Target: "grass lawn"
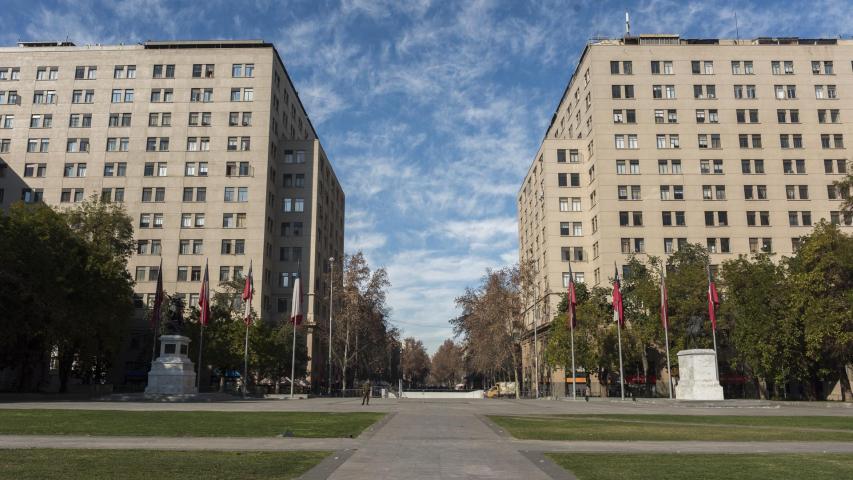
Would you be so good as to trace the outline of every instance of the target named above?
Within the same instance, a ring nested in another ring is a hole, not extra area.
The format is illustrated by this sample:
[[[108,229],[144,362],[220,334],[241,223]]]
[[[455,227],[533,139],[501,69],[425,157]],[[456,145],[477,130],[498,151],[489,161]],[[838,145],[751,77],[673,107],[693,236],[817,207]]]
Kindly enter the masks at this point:
[[[385,414],[368,412],[344,413],[316,412],[207,412],[90,410],[12,409],[0,409],[0,434],[69,435],[155,436],[238,437],[273,437],[289,431],[296,437],[327,438],[357,436],[366,428],[381,418]]]
[[[21,480],[36,479],[131,479],[149,480],[155,478],[202,478],[206,480],[219,479],[292,479],[298,477],[310,469],[331,453],[310,451],[290,452],[240,452],[97,450],[55,449],[33,449],[29,450],[0,450],[0,478]]]
[[[497,424],[518,439],[625,441],[635,440],[668,441],[696,440],[701,441],[853,441],[853,416],[843,417],[813,416],[700,416],[678,415],[614,415],[499,416],[489,417]]]
[[[653,479],[657,480],[680,479],[700,480],[709,479],[745,480],[790,479],[830,479],[853,478],[853,455],[843,454],[582,454],[546,454],[556,463],[570,471],[580,480],[618,479],[623,480]]]

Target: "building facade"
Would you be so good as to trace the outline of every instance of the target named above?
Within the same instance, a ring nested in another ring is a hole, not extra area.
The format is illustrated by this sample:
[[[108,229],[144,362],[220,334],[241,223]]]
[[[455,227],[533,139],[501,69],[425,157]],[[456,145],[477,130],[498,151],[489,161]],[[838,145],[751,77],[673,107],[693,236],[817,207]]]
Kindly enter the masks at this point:
[[[518,194],[520,259],[534,262],[539,303],[530,298],[526,317],[527,333],[523,348],[523,370],[529,386],[535,376],[537,353],[541,358],[544,334],[565,288],[571,264],[576,281],[599,287],[610,283],[616,264],[621,276],[630,274],[624,266],[630,255],[667,257],[685,243],[699,243],[709,248],[712,267],[738,255],[766,251],[789,257],[797,248],[800,237],[809,233],[815,223],[824,218],[850,231],[853,219],[838,212],[842,194],[832,185],[851,168],[847,143],[853,138],[853,41],[830,39],[762,38],[751,40],[683,39],[674,35],[644,35],[590,42],[584,50]],[[545,371],[539,362],[542,382],[552,376],[559,396],[565,373]],[[534,324],[539,342],[534,345]]]
[[[328,316],[329,258],[343,255],[345,195],[280,57],[272,44],[250,41],[179,41],[107,46],[30,42],[0,50],[0,209],[20,200],[66,207],[95,195],[105,200],[123,203],[135,224],[136,252],[129,264],[140,310],[123,358],[112,381],[118,384],[144,377],[151,352],[141,347],[152,334],[140,307],[152,304],[161,260],[166,293],[182,295],[190,306],[196,306],[205,264],[209,266],[211,286],[244,276],[252,264],[256,293],[253,308],[263,320],[272,321],[290,317],[293,281],[301,271],[308,333],[309,371],[316,384],[324,368],[320,330]]]

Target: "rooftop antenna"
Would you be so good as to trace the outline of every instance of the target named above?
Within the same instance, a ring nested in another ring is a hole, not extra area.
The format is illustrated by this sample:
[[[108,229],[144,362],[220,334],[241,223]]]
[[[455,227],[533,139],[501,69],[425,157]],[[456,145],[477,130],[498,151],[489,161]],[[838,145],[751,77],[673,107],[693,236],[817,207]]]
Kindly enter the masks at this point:
[[[736,44],[739,44],[739,28],[737,14],[735,10],[734,15],[735,22],[736,28]]]
[[[630,35],[630,24],[629,13],[626,9],[625,15],[625,19],[626,37]]]

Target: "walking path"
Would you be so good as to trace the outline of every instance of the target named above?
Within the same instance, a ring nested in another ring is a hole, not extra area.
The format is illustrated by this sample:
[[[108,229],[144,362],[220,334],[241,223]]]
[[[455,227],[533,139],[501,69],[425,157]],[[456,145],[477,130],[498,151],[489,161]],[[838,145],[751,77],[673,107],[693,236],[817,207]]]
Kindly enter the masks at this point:
[[[93,408],[139,410],[320,411],[384,411],[390,414],[355,439],[179,437],[141,437],[0,435],[0,448],[56,448],[285,451],[290,450],[330,450],[336,452],[302,478],[309,479],[352,479],[401,478],[424,479],[511,479],[538,480],[575,478],[543,457],[542,452],[700,453],[853,453],[853,442],[762,442],[558,441],[516,440],[483,416],[490,414],[622,413],[737,414],[760,415],[853,415],[853,410],[842,406],[828,407],[824,404],[805,404],[797,405],[748,403],[732,410],[733,404],[637,403],[608,402],[496,401],[481,400],[461,401],[380,401],[362,409],[356,400],[344,399],[328,400],[231,402],[218,404],[90,403],[0,403],[0,408]]]

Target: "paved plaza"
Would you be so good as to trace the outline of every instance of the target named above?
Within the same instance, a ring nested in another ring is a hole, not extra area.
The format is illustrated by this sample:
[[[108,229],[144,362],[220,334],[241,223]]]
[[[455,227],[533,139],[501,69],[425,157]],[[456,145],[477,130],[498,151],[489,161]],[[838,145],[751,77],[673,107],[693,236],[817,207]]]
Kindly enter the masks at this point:
[[[249,411],[384,412],[389,415],[356,438],[211,438],[0,435],[0,448],[58,448],[273,451],[300,450],[327,450],[336,452],[302,478],[315,479],[422,478],[426,479],[489,478],[522,478],[529,480],[573,477],[543,457],[543,452],[608,452],[631,453],[649,452],[708,453],[853,453],[853,442],[778,442],[552,441],[515,439],[487,419],[487,415],[606,414],[637,414],[788,416],[808,415],[853,416],[853,406],[847,404],[738,401],[714,402],[682,402],[663,400],[618,401],[614,400],[571,401],[525,400],[374,400],[369,407],[362,407],[357,399],[312,399],[308,400],[261,400],[185,403],[120,402],[0,402],[2,409],[31,408],[92,410]]]

